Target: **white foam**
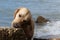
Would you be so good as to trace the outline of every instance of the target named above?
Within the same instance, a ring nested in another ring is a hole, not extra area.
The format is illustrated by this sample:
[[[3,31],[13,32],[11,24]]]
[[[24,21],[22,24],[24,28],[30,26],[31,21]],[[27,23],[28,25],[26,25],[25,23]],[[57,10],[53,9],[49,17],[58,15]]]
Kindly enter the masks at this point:
[[[48,23],[45,25],[40,27],[39,25],[40,28],[39,29],[36,25],[34,36],[34,37],[39,38],[46,38],[57,37],[57,34],[59,38],[60,36],[59,37],[60,33],[60,21],[53,21],[55,22]]]

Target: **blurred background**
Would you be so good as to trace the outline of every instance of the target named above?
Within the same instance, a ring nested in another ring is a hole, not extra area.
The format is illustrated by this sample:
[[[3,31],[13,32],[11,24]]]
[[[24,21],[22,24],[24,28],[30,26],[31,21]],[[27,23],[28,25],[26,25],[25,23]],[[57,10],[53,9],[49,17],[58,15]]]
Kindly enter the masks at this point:
[[[34,19],[38,18],[36,17],[40,15],[45,17],[46,18],[54,21],[59,20],[60,20],[60,0],[0,0],[0,26],[10,26],[13,19],[13,15],[15,10],[20,7],[25,7],[27,8],[31,11],[33,18]]]

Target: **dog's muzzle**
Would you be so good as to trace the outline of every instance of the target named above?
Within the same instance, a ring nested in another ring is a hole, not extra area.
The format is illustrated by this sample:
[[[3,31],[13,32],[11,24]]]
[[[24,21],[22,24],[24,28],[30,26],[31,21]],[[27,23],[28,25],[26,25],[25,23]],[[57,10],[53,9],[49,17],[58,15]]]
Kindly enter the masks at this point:
[[[15,28],[22,28],[22,26],[24,26],[28,24],[26,20],[23,20],[23,22],[15,23],[14,23],[11,25]]]
[[[14,23],[11,25],[15,28],[20,28],[22,26],[18,23]]]

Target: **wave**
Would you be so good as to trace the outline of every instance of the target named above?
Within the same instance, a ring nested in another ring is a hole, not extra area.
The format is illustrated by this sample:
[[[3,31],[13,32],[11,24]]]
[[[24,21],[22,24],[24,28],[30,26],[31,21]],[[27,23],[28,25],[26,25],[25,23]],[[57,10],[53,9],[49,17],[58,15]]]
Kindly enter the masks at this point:
[[[36,26],[34,34],[35,39],[36,38],[51,38],[60,37],[60,21],[51,21],[53,22],[48,22],[46,25],[42,26]]]

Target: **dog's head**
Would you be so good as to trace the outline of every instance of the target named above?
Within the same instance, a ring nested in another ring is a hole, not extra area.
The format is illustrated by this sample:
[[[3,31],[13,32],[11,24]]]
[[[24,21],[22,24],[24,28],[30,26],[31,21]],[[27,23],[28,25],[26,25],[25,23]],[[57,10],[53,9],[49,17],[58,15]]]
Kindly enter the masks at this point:
[[[26,8],[22,7],[24,8],[19,8],[15,11],[14,16],[14,20],[12,22],[12,26],[16,28],[18,28],[22,25],[20,24],[27,23],[30,19],[31,21],[31,15],[30,11]]]

